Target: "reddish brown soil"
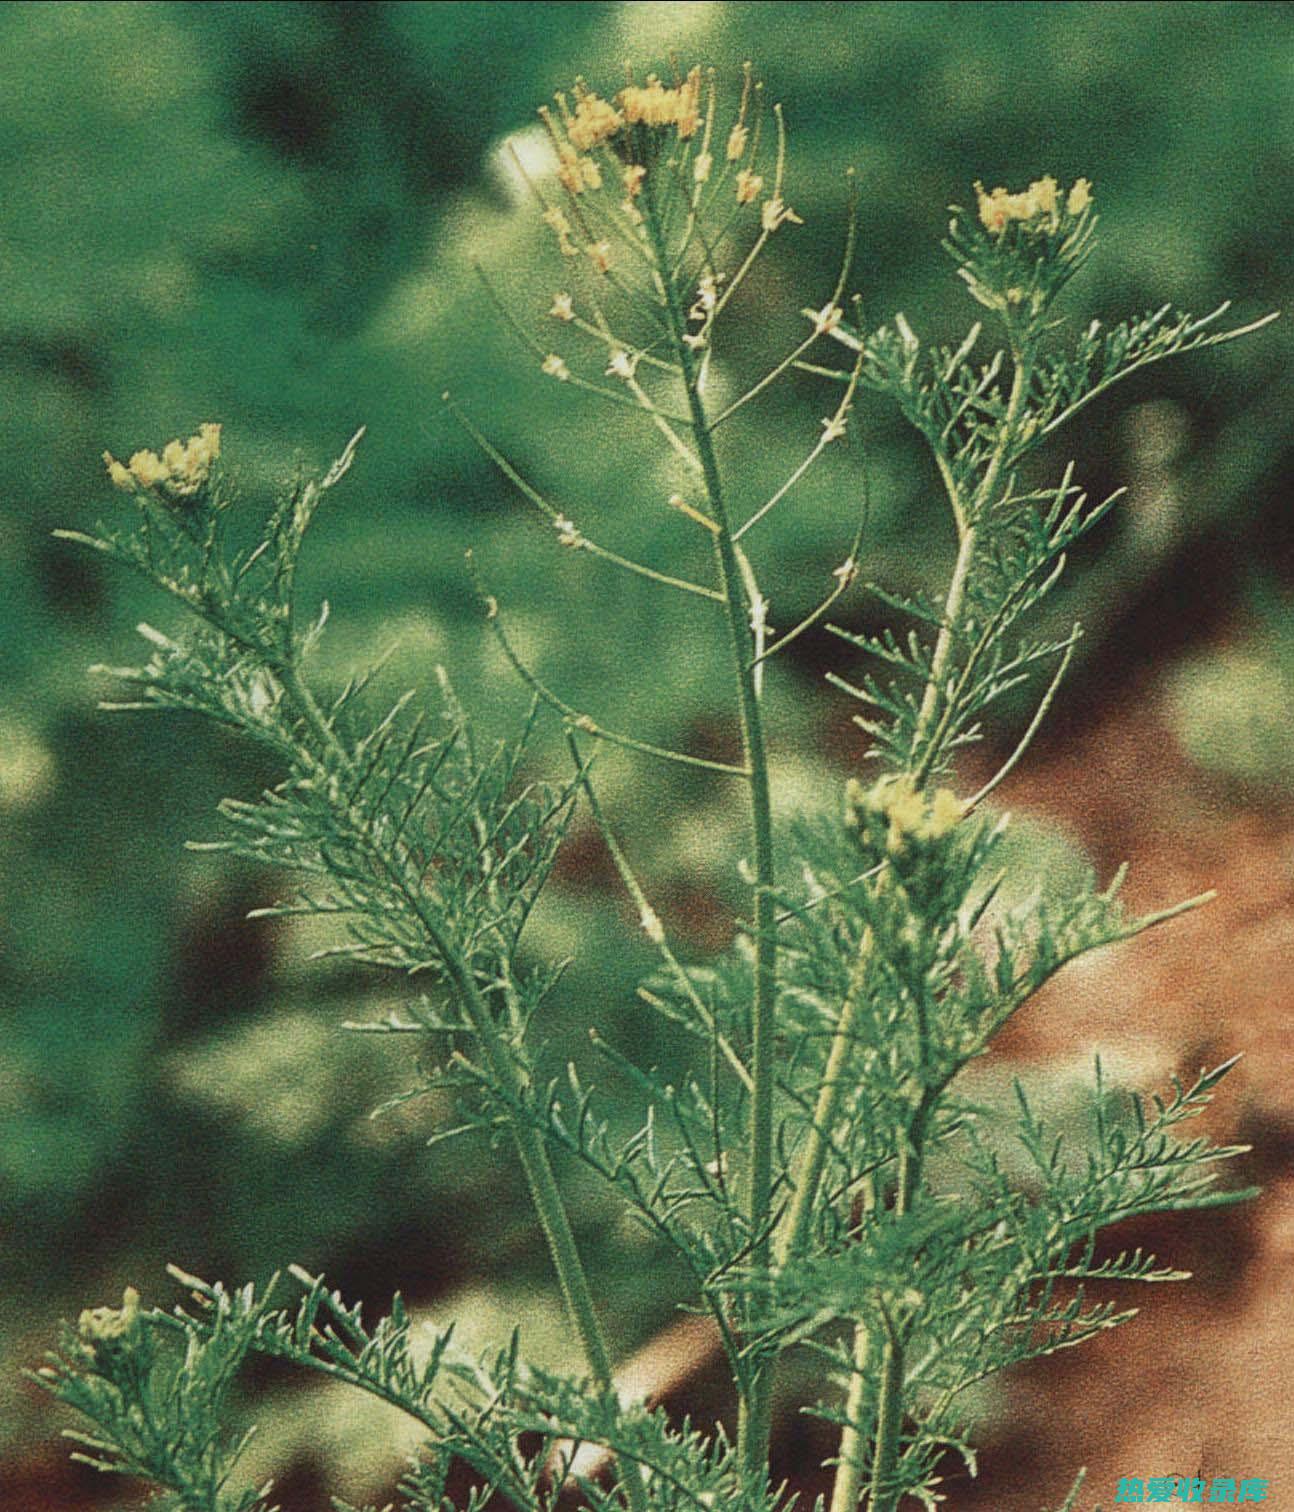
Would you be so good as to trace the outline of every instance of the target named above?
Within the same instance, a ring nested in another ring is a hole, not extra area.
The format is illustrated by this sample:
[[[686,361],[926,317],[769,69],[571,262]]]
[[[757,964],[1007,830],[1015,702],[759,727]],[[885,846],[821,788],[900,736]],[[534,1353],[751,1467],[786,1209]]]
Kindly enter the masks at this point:
[[[1294,1017],[1294,809],[1248,804],[1190,766],[1150,692],[1135,688],[1101,720],[1035,761],[1001,795],[1011,809],[1059,819],[1085,844],[1103,875],[1126,859],[1133,865],[1125,896],[1132,910],[1146,912],[1212,888],[1219,896],[1206,907],[1067,969],[1011,1026],[996,1046],[1023,1066],[1072,1059],[1102,1045],[1133,1053],[1155,1085],[1243,1052],[1244,1059],[1222,1086],[1205,1122],[1212,1138],[1255,1145],[1227,1179],[1265,1186],[1259,1201],[1223,1213],[1172,1220],[1117,1236],[1122,1243],[1146,1245],[1197,1273],[1194,1282],[1141,1292],[1142,1315],[1104,1339],[1021,1372],[1011,1388],[1011,1427],[1000,1430],[982,1458],[981,1482],[948,1487],[955,1512],[1033,1512],[1058,1503],[1074,1469],[1086,1463],[1090,1474],[1079,1507],[1111,1506],[1120,1476],[1267,1477],[1269,1505],[1294,1508],[1294,1191],[1294,1064],[1289,1049]]]

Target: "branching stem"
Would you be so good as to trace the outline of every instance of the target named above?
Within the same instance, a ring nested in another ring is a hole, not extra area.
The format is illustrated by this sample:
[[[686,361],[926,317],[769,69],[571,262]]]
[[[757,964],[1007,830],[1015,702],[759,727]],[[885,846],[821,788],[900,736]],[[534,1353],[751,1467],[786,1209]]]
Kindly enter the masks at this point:
[[[958,533],[958,551],[945,604],[943,623],[938,635],[919,715],[914,744],[916,764],[913,776],[919,785],[927,778],[939,755],[939,741],[931,739],[922,752],[921,748],[938,709],[943,681],[953,651],[978,542],[978,523],[982,511],[992,506],[992,496],[1011,446],[1027,392],[1029,364],[1024,355],[1017,351],[1012,388],[994,452],[969,509],[945,464],[939,459]]]
[[[559,1188],[541,1134],[520,1118],[513,1118],[511,1131],[569,1315],[578,1333],[590,1372],[602,1392],[615,1390],[610,1355]],[[401,868],[392,868],[392,874],[440,957],[476,1033],[492,1077],[505,1092],[509,1106],[522,1103],[526,1092],[520,1070],[501,1044],[498,1029],[468,963],[425,906],[419,893],[409,886]],[[288,663],[275,670],[316,743],[344,772],[353,768],[353,759],[294,665]],[[631,1512],[647,1512],[646,1492],[639,1468],[628,1469],[623,1478]],[[375,850],[383,864],[390,867],[390,859]]]
[[[943,685],[958,634],[975,559],[978,521],[989,507],[1011,448],[1028,389],[1029,361],[1027,352],[1016,347],[1012,387],[994,451],[973,499],[965,500],[944,458],[936,453],[958,536],[958,549],[913,740],[913,778],[919,786],[927,779],[940,754],[940,731],[947,727],[950,709],[936,725]],[[900,1451],[904,1401],[905,1350],[901,1331],[885,1316],[868,1512],[895,1512],[901,1495],[893,1483]],[[868,1326],[860,1321],[854,1330],[853,1369],[830,1512],[855,1512],[862,1491],[863,1453],[861,1425],[870,1342]],[[931,1091],[923,1086],[922,1101],[907,1127],[899,1131],[898,1181],[893,1210],[896,1218],[907,1214],[919,1190]],[[829,1057],[823,1099],[833,1098],[831,1066],[843,1062],[853,1030],[847,996]],[[815,1192],[797,1191],[797,1206],[802,1201],[806,1212],[797,1220],[807,1228]],[[806,1157],[806,1172],[812,1174],[813,1140],[822,1126],[816,1113]],[[926,1068],[925,1036],[918,1024],[920,1047],[918,1074],[924,1079]],[[855,973],[865,972],[869,941],[865,935]],[[821,1156],[813,1187],[821,1178]],[[801,1237],[793,1228],[787,1241]]]

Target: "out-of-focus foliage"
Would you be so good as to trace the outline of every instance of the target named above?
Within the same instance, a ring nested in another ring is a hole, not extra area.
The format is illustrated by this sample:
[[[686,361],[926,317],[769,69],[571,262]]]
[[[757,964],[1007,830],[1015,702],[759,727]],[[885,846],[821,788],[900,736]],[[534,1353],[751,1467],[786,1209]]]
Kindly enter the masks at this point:
[[[92,711],[83,667],[160,603],[49,538],[52,526],[87,525],[111,508],[98,459],[221,419],[248,494],[271,483],[284,453],[330,458],[361,421],[369,424],[363,486],[321,520],[302,592],[326,578],[333,603],[335,673],[394,641],[393,678],[425,682],[443,659],[477,706],[516,698],[482,632],[461,555],[472,544],[528,655],[549,682],[580,694],[609,725],[636,720],[635,688],[668,678],[674,731],[722,742],[711,715],[720,668],[699,659],[679,617],[556,546],[439,406],[449,386],[520,468],[631,555],[647,555],[684,526],[667,508],[623,517],[624,478],[655,465],[651,435],[632,445],[569,444],[567,399],[493,317],[471,264],[484,263],[522,321],[541,332],[561,266],[533,261],[535,208],[501,144],[513,132],[524,162],[539,142],[532,109],[576,69],[611,87],[625,58],[660,65],[671,46],[731,72],[755,57],[772,98],[794,97],[788,198],[807,225],[787,228],[741,310],[790,344],[829,289],[838,257],[847,164],[859,170],[860,276],[872,324],[903,308],[922,335],[950,337],[966,320],[948,301],[937,248],[948,201],[967,202],[971,185],[1091,177],[1107,233],[1084,276],[1085,309],[1210,308],[1237,291],[1242,318],[1288,303],[1294,280],[1294,12],[1269,4],[163,4],[11,4],[0,13],[1,421],[7,485],[0,523],[0,942],[0,1188],[26,1236],[3,1255],[8,1294],[36,1300],[9,1310],[0,1356],[48,1333],[45,1310],[168,1258],[208,1273],[250,1274],[284,1253],[371,1287],[421,1270],[430,1289],[515,1262],[530,1234],[515,1185],[483,1155],[492,1198],[447,1247],[442,1219],[464,1179],[422,1152],[417,1107],[385,1125],[366,1122],[385,1047],[324,1032],[357,1012],[362,977],[304,975],[308,928],[242,924],[265,883],[179,851],[183,838],[209,834],[215,798],[254,795],[271,774],[253,752],[173,723],[118,722]],[[1157,583],[1177,593],[1184,626],[1244,589],[1251,563],[1287,568],[1288,387],[1294,328],[1287,320],[1208,361],[1158,369],[1106,403],[1076,472],[1095,498],[1132,476],[1131,506],[1091,545],[1087,597],[1056,612],[1086,620],[1092,646]],[[607,765],[643,815],[632,838],[643,865],[677,877],[670,918],[701,948],[726,942],[725,913],[687,880],[699,867],[720,888],[735,842],[703,782],[675,793],[693,803],[685,833],[659,829],[657,778],[627,760]],[[850,445],[868,444],[874,463],[867,573],[915,587],[949,549],[923,462],[896,422],[865,417]],[[858,508],[856,466],[846,452],[771,526],[773,623],[792,624],[817,597]],[[794,803],[824,786],[822,759],[848,715],[820,685],[825,645],[812,636],[773,708],[779,792]],[[831,399],[818,379],[792,382],[729,440],[784,476]],[[640,969],[609,936],[585,945],[567,990],[626,1004],[621,1036],[646,1056],[672,1054],[634,1014],[628,986]],[[274,1056],[295,1068],[299,1105],[266,1099],[262,1074]],[[33,1432],[5,1371],[0,1420],[20,1440]],[[614,879],[571,867],[571,906]],[[569,916],[551,909],[537,922],[554,944],[574,933]]]

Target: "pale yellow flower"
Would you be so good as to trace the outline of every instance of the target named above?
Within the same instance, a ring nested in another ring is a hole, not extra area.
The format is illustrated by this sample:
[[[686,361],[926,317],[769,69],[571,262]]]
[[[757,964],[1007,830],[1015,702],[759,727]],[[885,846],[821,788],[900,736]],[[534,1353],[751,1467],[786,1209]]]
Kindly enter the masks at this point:
[[[641,191],[642,182],[646,175],[646,168],[641,165],[630,165],[624,170],[623,177],[624,187],[630,199],[635,198]]]
[[[624,118],[611,103],[602,99],[593,91],[581,91],[573,116],[568,117],[565,124],[569,140],[578,151],[587,152],[619,131],[624,126]]]
[[[965,806],[950,789],[942,788],[930,795],[919,789],[909,773],[881,779],[870,791],[864,793],[855,782],[847,787],[846,798],[850,808],[864,807],[888,822],[887,847],[893,854],[903,852],[910,842],[929,843],[942,839],[960,822],[965,812]]]
[[[606,376],[615,376],[627,382],[633,379],[636,367],[636,362],[626,350],[618,349],[612,353],[606,372]]]
[[[771,233],[786,223],[802,225],[803,221],[780,197],[774,196],[765,202],[761,210],[761,225],[765,231]]]
[[[114,458],[110,452],[105,451],[102,456],[111,481],[119,489],[129,492],[134,492],[136,488],[136,481],[129,468]]]
[[[541,365],[541,370],[545,375],[553,377],[563,382],[569,381],[571,376],[570,371],[563,359],[555,354],[549,354],[544,359]]]
[[[824,432],[822,439],[824,444],[840,439],[845,435],[847,423],[845,417],[829,417],[822,420],[822,424]]]
[[[579,156],[571,147],[563,147],[559,151],[558,179],[572,196],[577,196],[584,191],[585,185]]]
[[[674,91],[667,92],[656,75],[649,75],[644,86],[631,85],[621,92],[618,99],[626,121],[631,125],[640,123],[652,126],[668,124],[671,105],[668,95],[674,95]],[[677,110],[676,98],[671,104],[675,115]]]
[[[923,796],[912,787],[910,780],[895,783],[886,808],[889,820],[887,843],[890,850],[899,850],[904,847],[910,835],[915,835],[926,820],[926,808]]]
[[[939,788],[930,801],[929,812],[925,826],[925,838],[938,839],[950,831],[961,821],[965,810],[963,804],[952,791],[946,788]]]
[[[612,260],[612,248],[610,242],[604,240],[590,245],[585,249],[596,271],[605,275],[609,270]]]
[[[129,469],[139,485],[146,488],[152,487],[164,481],[167,474],[167,469],[162,460],[152,450],[140,450],[132,455],[129,461]]]
[[[560,292],[554,295],[552,306],[548,313],[553,318],[569,323],[575,319],[572,296],[568,293]]]
[[[837,305],[828,303],[814,315],[814,334],[819,335],[831,332],[839,325],[843,315],[843,310]]]
[[[208,480],[212,465],[219,456],[221,426],[215,423],[204,423],[188,441],[172,440],[164,447],[160,457],[153,450],[143,449],[132,454],[128,465],[123,465],[108,452],[102,455],[113,484],[126,491],[161,489],[174,497],[185,498],[197,493]]]
[[[741,169],[736,176],[736,199],[738,204],[752,203],[758,198],[763,186],[763,177],[748,169]]]
[[[617,97],[625,121],[631,124],[641,123],[649,127],[675,126],[680,137],[687,139],[695,134],[700,122],[701,70],[694,67],[681,85],[666,88],[656,75],[649,75],[644,86],[630,85]]]
[[[727,140],[726,149],[726,156],[729,161],[736,161],[744,155],[746,149],[749,133],[748,129],[744,124],[738,123],[732,127]]]
[[[134,1287],[128,1287],[124,1289],[122,1306],[119,1310],[105,1307],[82,1310],[78,1320],[78,1332],[87,1342],[96,1343],[120,1340],[129,1333],[135,1324],[140,1310],[140,1295]]]
[[[1072,217],[1076,217],[1084,212],[1092,203],[1091,185],[1089,180],[1085,178],[1078,178],[1070,190],[1066,202],[1066,212]]]
[[[700,123],[701,69],[693,66],[679,92],[679,102],[676,121],[678,134],[681,139],[687,139],[694,135]]]
[[[208,479],[212,462],[219,453],[220,426],[207,424],[185,443],[175,440],[167,444],[163,451],[161,460],[168,472],[163,486],[176,495],[187,496],[197,492]]]
[[[1013,194],[999,186],[987,192],[979,182],[975,182],[979,217],[986,229],[995,234],[1001,233],[1010,221],[1030,222],[1041,217],[1055,218],[1059,209],[1059,186],[1053,176],[1045,175],[1040,179],[1032,182],[1027,190]],[[1072,217],[1079,214],[1091,203],[1090,185],[1086,179],[1079,179],[1070,191],[1065,204],[1065,212]]]
[[[693,173],[694,181],[699,184],[704,183],[708,180],[711,174],[713,165],[713,159],[711,153],[703,152],[697,155],[693,167]]]

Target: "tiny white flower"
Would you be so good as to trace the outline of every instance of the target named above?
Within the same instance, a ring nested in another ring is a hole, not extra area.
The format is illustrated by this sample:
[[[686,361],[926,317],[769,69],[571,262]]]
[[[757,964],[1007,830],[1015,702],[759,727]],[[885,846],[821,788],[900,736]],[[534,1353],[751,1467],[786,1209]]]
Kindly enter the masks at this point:
[[[843,317],[843,310],[839,306],[829,302],[814,314],[814,335],[821,335],[835,330]]]
[[[756,595],[752,603],[750,618],[750,627],[753,633],[757,638],[762,636],[768,629],[768,601],[761,595]]]
[[[718,299],[718,279],[715,275],[707,274],[699,280],[696,298],[688,314],[689,320],[706,320],[716,307]]]

